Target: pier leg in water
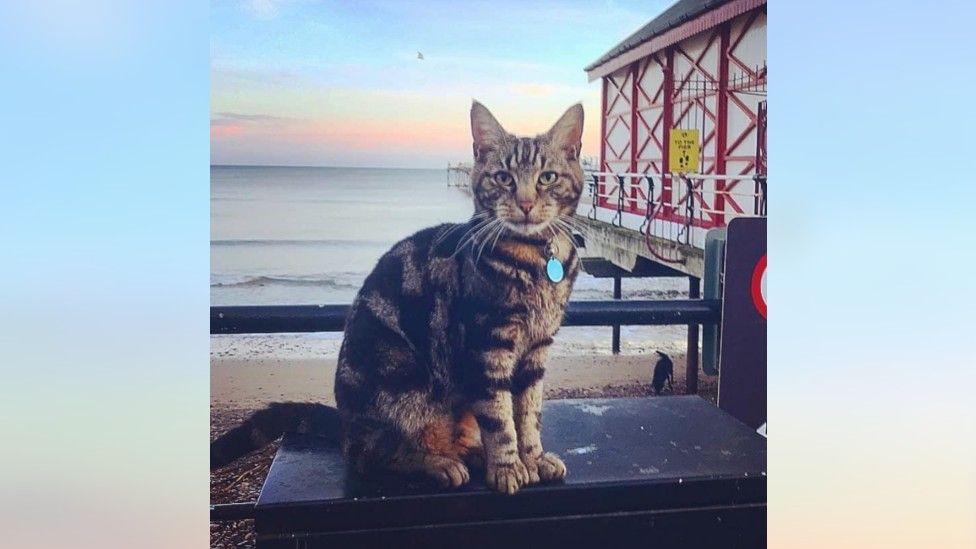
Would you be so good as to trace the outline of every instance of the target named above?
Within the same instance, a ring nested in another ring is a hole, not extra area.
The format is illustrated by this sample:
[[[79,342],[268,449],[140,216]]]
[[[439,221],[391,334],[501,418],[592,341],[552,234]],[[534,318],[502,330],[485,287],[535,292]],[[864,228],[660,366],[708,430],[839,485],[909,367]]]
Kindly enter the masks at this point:
[[[612,353],[617,356],[620,352],[620,325],[615,323],[612,327]],[[620,276],[614,276],[613,298],[618,301],[622,296],[622,280]]]
[[[688,327],[687,345],[686,388],[686,394],[697,394],[698,390],[699,348],[699,325],[691,323]],[[700,291],[701,279],[696,277],[689,277],[689,299],[700,299]]]

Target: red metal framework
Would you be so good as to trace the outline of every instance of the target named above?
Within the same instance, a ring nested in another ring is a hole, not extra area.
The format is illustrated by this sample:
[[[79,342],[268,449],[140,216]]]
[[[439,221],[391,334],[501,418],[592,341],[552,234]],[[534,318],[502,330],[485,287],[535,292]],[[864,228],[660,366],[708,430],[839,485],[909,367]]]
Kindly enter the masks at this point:
[[[603,78],[603,114],[601,122],[601,172],[668,175],[668,145],[671,129],[698,128],[701,136],[701,174],[749,175],[762,167],[752,141],[759,139],[759,108],[755,96],[765,94],[766,71],[764,58],[761,65],[751,66],[740,53],[744,38],[760,24],[765,25],[763,5],[732,19],[727,19],[684,40],[652,53]],[[742,180],[714,178],[691,180],[689,185],[666,176],[657,185],[655,196],[648,196],[640,177],[627,177],[623,189],[617,189],[619,178],[602,178],[599,182],[598,206],[644,216],[648,201],[661,203],[653,218],[704,228],[725,226],[729,215],[745,214],[746,210],[733,193]],[[689,219],[686,215],[690,202],[705,214]]]
[[[611,75],[603,79],[603,92],[602,105],[603,115],[601,125],[601,171],[617,173],[627,173],[631,166],[630,152],[633,147],[630,139],[614,142],[613,137],[621,134],[616,131],[619,125],[625,129],[628,136],[632,135],[633,122],[631,113],[633,109],[632,101],[633,91],[632,75],[628,70],[621,74]],[[604,197],[610,190],[605,182],[601,182],[599,187],[601,196],[600,203],[601,207],[611,207],[609,200]]]

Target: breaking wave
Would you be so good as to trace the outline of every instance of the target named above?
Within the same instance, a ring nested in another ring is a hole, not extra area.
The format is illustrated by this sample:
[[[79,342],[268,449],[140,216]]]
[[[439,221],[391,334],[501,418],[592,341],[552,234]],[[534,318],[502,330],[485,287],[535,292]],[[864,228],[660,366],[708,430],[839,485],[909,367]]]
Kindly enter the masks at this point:
[[[375,240],[349,239],[222,239],[218,240],[211,240],[211,246],[279,246],[283,245],[298,246],[319,246],[350,247],[373,246],[388,247],[389,243],[385,241]]]
[[[333,274],[312,275],[211,275],[210,287],[255,287],[271,285],[302,286],[309,286],[345,290],[359,290],[366,273],[331,273]]]

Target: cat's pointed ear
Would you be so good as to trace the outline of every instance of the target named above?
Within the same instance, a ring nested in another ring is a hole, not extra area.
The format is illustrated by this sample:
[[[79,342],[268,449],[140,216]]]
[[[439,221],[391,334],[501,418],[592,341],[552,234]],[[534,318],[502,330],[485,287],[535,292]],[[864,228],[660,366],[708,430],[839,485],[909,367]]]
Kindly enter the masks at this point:
[[[476,100],[473,100],[470,114],[474,156],[476,161],[482,158],[483,154],[502,143],[508,134],[487,108]]]
[[[584,118],[584,111],[581,104],[577,103],[569,108],[552,127],[547,134],[553,147],[565,151],[569,160],[575,160],[579,158]]]

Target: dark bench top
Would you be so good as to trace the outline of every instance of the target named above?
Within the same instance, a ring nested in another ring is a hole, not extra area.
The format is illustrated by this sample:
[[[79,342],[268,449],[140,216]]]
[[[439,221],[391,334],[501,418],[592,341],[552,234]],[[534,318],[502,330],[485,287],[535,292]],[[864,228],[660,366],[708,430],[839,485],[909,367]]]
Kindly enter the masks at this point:
[[[567,464],[568,476],[562,483],[526,487],[513,497],[491,493],[484,485],[482,475],[473,474],[471,484],[456,490],[442,490],[424,481],[399,478],[363,479],[346,470],[339,449],[317,436],[286,435],[271,468],[257,504],[257,529],[259,533],[313,528],[319,531],[460,522],[469,520],[502,519],[697,507],[765,503],[766,440],[753,430],[702,399],[692,396],[559,400],[545,402],[542,431],[544,447],[559,454]]]

